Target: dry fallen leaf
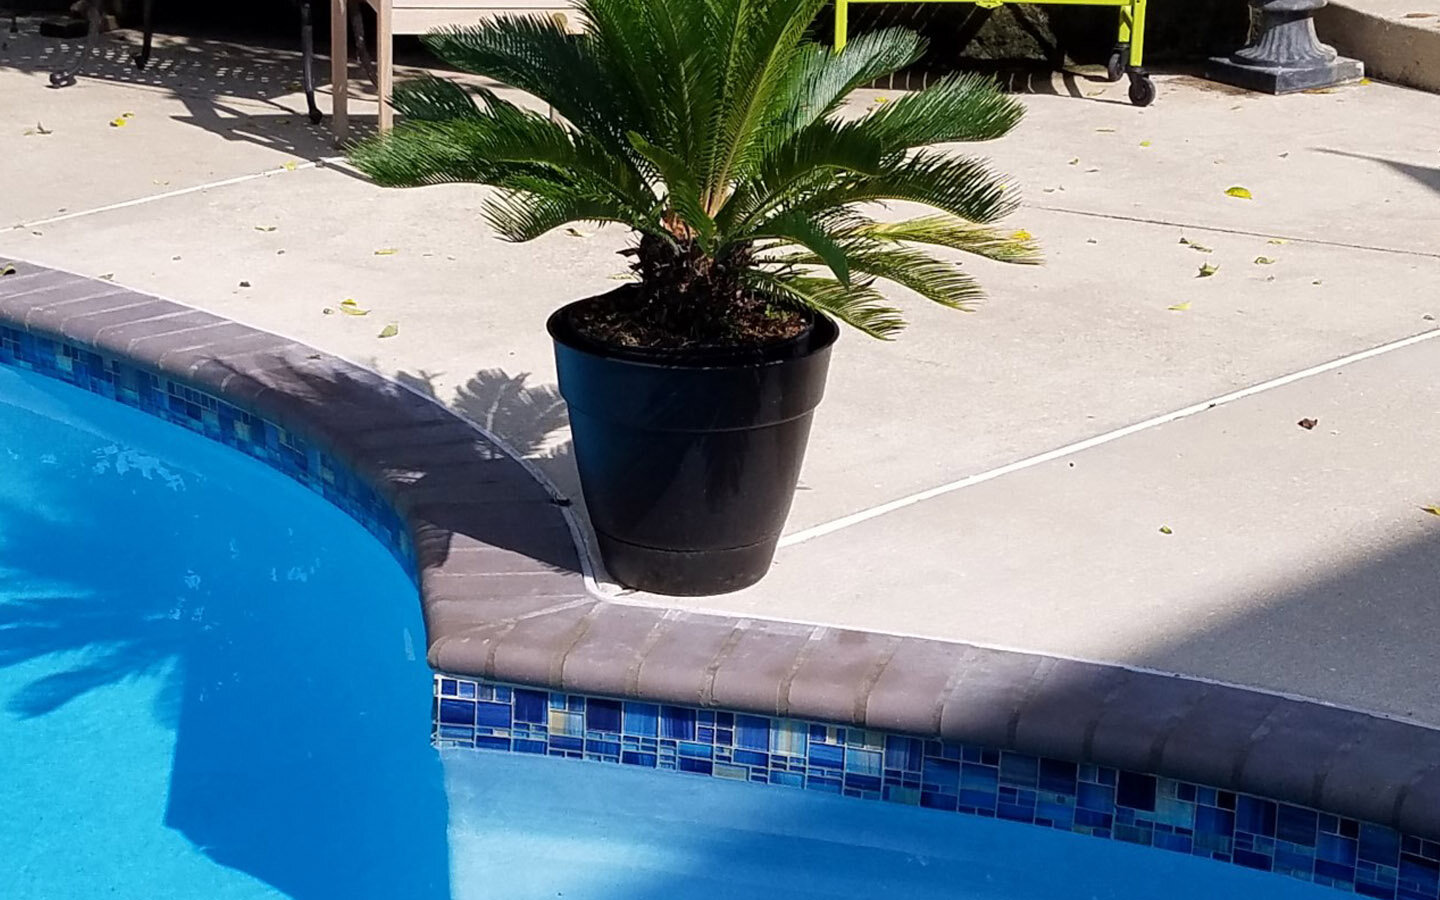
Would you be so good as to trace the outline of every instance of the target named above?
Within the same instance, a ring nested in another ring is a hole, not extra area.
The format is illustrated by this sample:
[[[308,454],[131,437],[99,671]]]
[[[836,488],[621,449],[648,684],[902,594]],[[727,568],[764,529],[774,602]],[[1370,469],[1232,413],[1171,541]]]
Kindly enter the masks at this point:
[[[263,232],[273,232],[277,230],[277,226],[263,226],[257,225],[253,227],[255,230]]]
[[[1191,305],[1190,301],[1184,301],[1167,307],[1168,310],[1173,311],[1186,311],[1190,309]]]
[[[379,338],[387,338],[395,336],[398,334],[398,325],[395,323],[389,323],[382,329],[378,335]]]
[[[1080,160],[1079,158],[1072,158],[1068,163],[1068,165],[1074,166],[1079,164]]]
[[[283,168],[290,171],[295,171],[298,167],[298,163],[294,161],[288,161],[283,164]]]
[[[1259,256],[1254,259],[1254,264],[1259,265],[1271,265],[1277,261],[1272,258],[1263,256]]]
[[[1254,198],[1251,191],[1244,187],[1240,186],[1233,186],[1224,191],[1227,195],[1232,197],[1249,200]]]
[[[1096,128],[1096,132],[1101,133],[1114,133],[1116,129],[1106,127]]]
[[[1196,277],[1203,278],[1213,276],[1218,270],[1218,266],[1207,263],[1201,266]]]
[[[239,282],[239,287],[244,288],[250,288],[252,284],[248,281],[243,281],[243,280]]]
[[[1145,140],[1147,141],[1141,141],[1139,145],[1142,148],[1149,148],[1153,145],[1151,141]]]
[[[889,98],[882,96],[878,96],[874,98],[874,102],[878,104],[883,104],[889,102]]]
[[[109,122],[110,127],[124,127],[127,123],[127,119],[122,117],[113,119]]]
[[[608,276],[608,279],[622,281],[631,281],[638,280],[638,278],[634,273],[626,272],[624,273],[615,273]]]
[[[114,277],[114,273],[107,273],[96,276],[98,280],[108,281],[112,281]]]
[[[1422,506],[1420,509],[1432,515],[1440,516],[1440,506],[1433,506]]]
[[[1296,423],[1305,430],[1312,430],[1318,425],[1318,420],[1313,418],[1303,418]]]
[[[1173,530],[1167,525],[1162,525],[1159,529],[1160,533],[1164,534],[1169,535],[1173,534]]]
[[[17,271],[15,266],[10,263],[6,263],[0,266],[0,277],[12,275],[16,274]]]
[[[368,315],[369,310],[360,308],[355,300],[351,298],[346,298],[340,302],[339,307],[340,311],[348,315],[357,316],[361,316]]]
[[[1209,253],[1213,252],[1212,248],[1205,246],[1182,237],[1180,241],[1181,244],[1187,246],[1193,250],[1204,253]]]
[[[321,311],[323,315],[330,315],[334,314],[335,310],[329,307],[325,307]]]
[[[398,253],[398,248],[381,248],[374,251],[374,255],[383,256],[394,255]]]
[[[588,233],[572,227],[566,227],[564,230],[567,235],[574,237],[580,238],[589,237]]]
[[[1288,241],[1284,239],[1272,238],[1267,241],[1268,244],[1275,245],[1284,245],[1288,243]]]
[[[1011,235],[1011,239],[1018,242],[1025,242],[1033,240],[1033,235],[1027,231],[1023,230],[1018,230]]]

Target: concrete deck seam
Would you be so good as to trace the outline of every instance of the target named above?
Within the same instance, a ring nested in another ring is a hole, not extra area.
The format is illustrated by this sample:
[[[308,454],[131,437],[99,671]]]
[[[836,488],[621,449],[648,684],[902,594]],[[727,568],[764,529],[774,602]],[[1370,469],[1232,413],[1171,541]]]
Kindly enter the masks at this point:
[[[1195,223],[1179,222],[1138,216],[1071,209],[1041,204],[1022,203],[1022,207],[1050,212],[1086,217],[1209,232],[1270,239],[1277,238],[1291,243],[1312,245],[1418,257],[1440,259],[1440,251],[1422,251],[1302,237]]]
[[[778,545],[781,550],[956,491],[1056,460],[1225,405],[1359,362],[1440,337],[1440,329],[1433,329],[1272,379],[1057,448],[992,469],[921,491],[824,523],[783,536]],[[605,599],[621,600],[606,594]]]

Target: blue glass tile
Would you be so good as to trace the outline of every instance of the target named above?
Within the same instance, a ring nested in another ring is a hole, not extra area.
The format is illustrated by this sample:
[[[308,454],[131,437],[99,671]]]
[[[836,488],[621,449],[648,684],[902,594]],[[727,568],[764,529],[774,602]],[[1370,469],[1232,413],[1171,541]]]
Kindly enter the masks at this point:
[[[467,727],[442,725],[439,729],[440,735],[443,738],[455,740],[471,741],[474,736],[473,729]]]
[[[1318,881],[1323,877],[1333,883],[1344,885],[1350,885],[1354,883],[1355,877],[1355,872],[1353,867],[1330,861],[1317,859],[1315,863],[1315,872]]]
[[[809,748],[808,758],[810,765],[837,769],[843,766],[844,751],[842,747],[819,744],[812,742]]]
[[[745,765],[763,767],[768,767],[769,763],[769,758],[768,754],[750,750],[742,750],[736,749],[733,754],[733,760],[737,763]]]
[[[714,751],[712,745],[686,742],[682,742],[678,748],[679,755],[683,757],[710,759]]]
[[[852,788],[864,791],[879,791],[881,786],[881,781],[880,777],[851,773],[846,773],[844,777],[844,785],[848,788]]]
[[[626,750],[621,757],[622,764],[653,768],[656,766],[657,756],[653,753],[648,753]]]
[[[451,679],[443,679],[441,682],[441,694],[448,696],[454,696],[458,695],[458,681]]]
[[[707,726],[697,726],[697,740],[708,743],[712,743],[715,739],[715,728]]]
[[[707,775],[712,774],[712,769],[713,763],[708,759],[697,759],[682,757],[678,759],[679,770],[683,772],[689,772]]]
[[[880,776],[882,767],[882,755],[880,751],[858,749],[853,747],[846,748],[844,766],[846,771],[869,776]]]
[[[537,740],[519,739],[518,738],[513,741],[513,749],[518,752],[540,754],[545,754],[548,748],[546,742]]]
[[[478,748],[497,750],[510,750],[510,739],[505,737],[485,736],[476,736],[474,745]]]
[[[1277,820],[1277,805],[1273,802],[1241,794],[1237,799],[1235,814],[1235,830],[1258,835],[1276,836]]]
[[[840,794],[843,787],[842,782],[838,779],[815,776],[807,776],[805,784],[806,789],[810,789],[830,793]]]
[[[715,711],[715,724],[717,728],[732,729],[734,725],[734,714],[729,712]]]
[[[472,682],[459,682],[459,695],[463,698],[474,698],[476,695],[476,684]]]
[[[586,707],[586,728],[589,730],[612,733],[619,733],[622,729],[622,705],[620,701],[595,698],[589,698]]]
[[[1408,889],[1432,899],[1440,894],[1440,864],[1411,854],[1401,856],[1398,872],[1398,887],[1403,890]]]
[[[1388,866],[1396,866],[1400,849],[1399,834],[1391,829],[1377,825],[1360,824],[1359,835],[1358,858],[1364,860]]]
[[[1336,835],[1322,833],[1318,836],[1317,845],[1317,859],[1347,866],[1353,867],[1357,860],[1357,841]]]
[[[907,771],[920,771],[923,759],[923,744],[919,739],[895,735],[887,735],[885,745],[885,768]]]
[[[1192,837],[1156,831],[1152,838],[1152,847],[1188,854],[1192,852],[1193,844]]]
[[[728,746],[733,744],[733,739],[734,731],[727,729],[717,729],[714,739],[714,743],[718,745],[724,745]]]
[[[1038,785],[1041,790],[1064,794],[1072,794],[1076,792],[1077,772],[1076,764],[1047,759],[1040,759]]]
[[[824,726],[812,724],[809,729],[811,741],[816,741],[823,742],[827,740],[827,730]]]
[[[1118,777],[1115,802],[1119,805],[1138,810],[1155,811],[1157,782],[1154,776],[1137,774],[1128,772],[1120,772]]]
[[[522,689],[515,689],[513,699],[514,721],[541,724],[547,723],[548,696],[545,692]]]
[[[1027,755],[1009,752],[1001,753],[999,769],[999,779],[1001,783],[1026,787],[1033,787],[1037,784],[1039,765],[1039,759]]]
[[[1213,788],[1198,786],[1195,789],[1195,794],[1194,801],[1200,805],[1217,806],[1217,791]]]
[[[804,776],[797,773],[782,772],[770,771],[769,778],[770,783],[796,787],[802,787],[804,782]]]
[[[696,723],[695,711],[687,708],[670,706],[662,706],[660,714],[660,733],[662,737],[689,741],[695,739]]]
[[[958,804],[958,799],[957,795],[930,791],[922,791],[920,802],[922,807],[952,811],[956,811]]]
[[[1341,818],[1338,824],[1338,832],[1341,836],[1354,839],[1359,837],[1359,823],[1354,820]]]
[[[619,742],[603,740],[587,740],[584,745],[586,751],[592,753],[608,756],[619,756],[621,752],[621,745]]]
[[[1355,892],[1360,895],[1385,900],[1395,900],[1396,894],[1394,885],[1383,885],[1357,880],[1355,887]]]
[[[551,750],[574,751],[579,751],[583,750],[583,739],[578,737],[551,735],[548,740]]]
[[[440,721],[445,724],[474,726],[475,722],[475,703],[471,701],[448,699],[441,699],[440,704]]]
[[[1274,853],[1274,863],[1276,871],[1282,871],[1307,878],[1314,872],[1314,857],[1311,848],[1298,846],[1281,841],[1277,843]]]
[[[1271,871],[1273,862],[1271,858],[1263,854],[1244,850],[1236,849],[1233,854],[1233,862],[1244,867],[1266,871]]]
[[[1229,837],[1233,835],[1234,829],[1234,813],[1228,810],[1205,806],[1196,807],[1195,830],[1196,835],[1209,835]]]
[[[1315,846],[1318,829],[1318,819],[1315,811],[1280,803],[1277,808],[1276,838],[1292,843],[1311,847]]]
[[[656,737],[658,733],[658,705],[629,702],[624,702],[624,730],[627,734]]]
[[[1074,822],[1076,826],[1083,826],[1093,829],[1098,828],[1109,829],[1113,824],[1113,818],[1112,814],[1077,808],[1074,812]]]
[[[735,746],[753,750],[768,751],[770,748],[769,719],[754,716],[736,715],[736,729]]]
[[[476,723],[482,726],[508,728],[511,724],[511,708],[509,704],[480,701],[475,704],[476,712]]]
[[[1083,809],[1110,813],[1114,806],[1114,790],[1101,785],[1082,782],[1078,784],[1077,797],[1077,806]]]

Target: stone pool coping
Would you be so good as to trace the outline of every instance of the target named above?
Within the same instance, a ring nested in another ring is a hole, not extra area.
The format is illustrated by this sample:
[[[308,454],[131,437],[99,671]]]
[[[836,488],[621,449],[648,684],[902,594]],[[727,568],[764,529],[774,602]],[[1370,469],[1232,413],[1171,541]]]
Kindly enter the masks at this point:
[[[1440,730],[1311,701],[1161,673],[920,638],[624,604],[588,594],[564,505],[527,468],[477,428],[437,403],[375,373],[292,340],[104,281],[17,261],[15,274],[0,277],[0,324],[116,356],[260,415],[326,449],[365,479],[400,513],[410,529],[432,667],[443,672],[571,692],[856,725],[1164,776],[1277,799],[1440,841]]]

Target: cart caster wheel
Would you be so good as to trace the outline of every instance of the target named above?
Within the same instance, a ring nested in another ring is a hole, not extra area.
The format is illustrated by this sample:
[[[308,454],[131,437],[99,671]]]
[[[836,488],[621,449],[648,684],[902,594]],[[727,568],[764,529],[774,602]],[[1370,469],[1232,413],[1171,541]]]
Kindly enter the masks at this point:
[[[1147,107],[1153,103],[1157,95],[1157,89],[1152,79],[1148,75],[1141,73],[1130,73],[1129,98],[1133,105],[1140,107]]]
[[[322,122],[323,116],[322,112],[317,109],[311,109],[308,114],[309,120],[313,125],[318,125]]]
[[[137,71],[143,71],[147,66],[149,59],[149,53],[140,53],[132,55],[132,59],[134,66]]]
[[[1127,57],[1128,57],[1128,46],[1118,45],[1113,52],[1107,63],[1106,70],[1107,80],[1112,83],[1118,82],[1124,77]]]
[[[52,86],[58,88],[70,86],[76,84],[76,79],[73,74],[65,72],[51,72],[49,76],[49,81]]]

